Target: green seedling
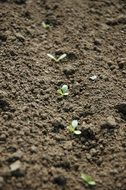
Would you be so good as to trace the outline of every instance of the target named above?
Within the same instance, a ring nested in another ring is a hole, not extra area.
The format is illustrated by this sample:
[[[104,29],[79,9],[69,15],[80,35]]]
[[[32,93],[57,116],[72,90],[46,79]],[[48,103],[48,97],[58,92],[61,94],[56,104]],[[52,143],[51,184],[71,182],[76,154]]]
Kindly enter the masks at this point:
[[[74,134],[79,135],[81,134],[81,131],[80,130],[76,130],[76,129],[78,126],[78,121],[77,120],[73,120],[69,126],[67,126],[67,128],[69,132]]]
[[[45,23],[43,20],[42,24],[43,28],[48,29],[50,28],[50,25]]]
[[[58,62],[64,59],[65,57],[66,59],[67,54],[63,54],[57,58],[58,57],[56,57],[51,54],[47,54],[48,57],[52,59],[50,60],[55,60],[53,61]]]
[[[57,90],[57,93],[61,96],[67,96],[69,93],[68,86],[67,85],[63,85],[60,89]]]
[[[81,179],[82,179],[86,186],[95,186],[96,184],[94,180],[93,181],[92,177],[86,174],[81,173],[83,174],[81,174]]]

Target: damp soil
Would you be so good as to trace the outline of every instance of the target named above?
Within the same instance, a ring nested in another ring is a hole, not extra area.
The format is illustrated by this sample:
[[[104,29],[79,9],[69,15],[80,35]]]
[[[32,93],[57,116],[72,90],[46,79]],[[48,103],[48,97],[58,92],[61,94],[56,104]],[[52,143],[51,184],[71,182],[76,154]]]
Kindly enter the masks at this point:
[[[0,0],[0,190],[85,190],[90,188],[85,185],[80,177],[81,173],[90,174],[95,181],[97,185],[92,189],[103,190],[122,190],[126,189],[126,0]],[[69,123],[75,119],[79,120],[79,128],[82,133],[78,136],[69,133],[66,128]],[[58,95],[56,90],[66,83],[69,87],[69,95],[61,98]],[[64,53],[67,53],[67,58],[58,63],[53,62],[47,55],[49,53],[58,56]],[[49,29],[44,29],[42,23],[43,21],[51,26]],[[95,79],[89,78],[96,75]]]

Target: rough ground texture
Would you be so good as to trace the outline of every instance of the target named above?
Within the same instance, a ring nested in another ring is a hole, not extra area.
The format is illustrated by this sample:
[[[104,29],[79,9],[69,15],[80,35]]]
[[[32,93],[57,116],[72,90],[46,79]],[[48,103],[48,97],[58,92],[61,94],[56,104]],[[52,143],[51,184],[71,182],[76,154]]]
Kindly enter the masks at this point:
[[[126,189],[126,0],[0,0],[0,190],[80,190],[91,189],[84,185],[80,177],[81,172],[91,175],[97,184],[93,189],[102,190],[122,190]],[[82,133],[79,137],[71,134],[67,131],[66,127],[73,119],[77,119]],[[70,95],[64,98],[59,98],[56,91],[63,83],[69,86]],[[46,53],[58,54],[67,53],[67,57],[64,61],[57,63],[50,60]],[[44,21],[50,24],[51,28],[47,30],[43,28],[42,23]],[[90,76],[97,76],[97,80],[90,80]]]

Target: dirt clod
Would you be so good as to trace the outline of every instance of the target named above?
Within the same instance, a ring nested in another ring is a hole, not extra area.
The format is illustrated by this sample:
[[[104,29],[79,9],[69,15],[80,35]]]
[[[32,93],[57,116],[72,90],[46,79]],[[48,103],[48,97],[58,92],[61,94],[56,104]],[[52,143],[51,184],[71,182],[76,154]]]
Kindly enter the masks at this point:
[[[25,40],[25,37],[20,33],[16,33],[15,35],[18,40],[22,42],[26,41]]]
[[[121,102],[119,103],[114,107],[119,111],[119,112],[125,115],[126,115],[126,102]]]
[[[23,152],[19,150],[18,151],[13,153],[12,155],[11,153],[7,159],[7,161],[11,163],[17,160],[20,160],[22,158],[23,154]]]
[[[0,137],[0,142],[6,142],[7,137],[6,134],[1,134]]]
[[[122,59],[118,59],[117,62],[120,69],[125,69],[126,67],[126,58],[120,58]]]
[[[66,66],[63,70],[63,71],[66,76],[73,75],[75,72],[76,71],[75,68],[70,65]]]
[[[94,131],[96,131],[94,126],[92,125],[94,124],[86,124],[84,121],[82,127],[81,132],[82,132],[81,136],[88,140],[92,140],[96,138],[95,137],[96,132]]]
[[[52,122],[52,131],[55,132],[59,132],[61,130],[65,129],[65,125],[61,122],[63,121],[59,121],[61,120],[57,118],[56,120]]]
[[[107,24],[112,26],[115,25],[122,24],[126,24],[126,16],[125,15],[121,15],[116,18],[111,18],[107,20]]]
[[[66,178],[64,176],[60,175],[59,176],[55,176],[54,179],[54,183],[58,184],[60,186],[65,186],[67,181],[66,182]]]
[[[16,1],[14,2],[18,4],[22,4],[26,3],[27,0],[13,0]]]
[[[114,128],[118,125],[117,124],[114,117],[112,116],[108,116],[110,117],[107,117],[105,122],[101,124],[101,127],[105,128],[109,127],[107,128]]]

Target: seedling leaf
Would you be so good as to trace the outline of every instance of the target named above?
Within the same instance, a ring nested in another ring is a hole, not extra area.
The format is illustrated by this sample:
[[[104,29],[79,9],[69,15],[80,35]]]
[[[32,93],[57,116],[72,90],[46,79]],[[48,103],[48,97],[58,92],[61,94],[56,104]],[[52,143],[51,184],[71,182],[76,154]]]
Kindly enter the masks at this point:
[[[93,77],[92,75],[89,79],[93,80],[93,81],[97,79],[97,76],[95,74]]]
[[[67,85],[63,85],[62,88],[61,88],[63,92],[68,92],[68,86]]]
[[[81,177],[83,181],[86,185],[93,186],[97,184],[95,182],[92,178],[92,177],[86,174],[83,174],[82,172]]]
[[[62,90],[60,89],[58,89],[57,92],[59,95],[63,96]]]
[[[81,134],[81,131],[80,130],[76,130],[75,129],[74,134],[79,135]]]
[[[63,59],[68,55],[66,54],[62,54],[57,60],[58,62]]]
[[[74,129],[70,124],[68,127],[67,125],[67,130],[68,128],[69,132],[74,133],[75,130]]]
[[[76,130],[76,129],[78,125],[78,121],[77,120],[73,120],[69,126],[67,126],[68,131],[76,135],[80,135],[81,133],[81,131],[80,130]]]
[[[89,185],[94,186],[96,185],[95,181],[91,181],[90,180]]]
[[[43,20],[42,24],[43,28],[48,29],[50,28],[50,25],[45,23]]]
[[[68,54],[63,54],[58,58],[54,56],[51,54],[47,54],[48,58],[49,57],[56,62],[58,62],[65,58],[67,55]]]
[[[74,129],[78,126],[78,121],[77,120],[73,120],[71,124]]]
[[[52,59],[52,60],[57,61],[55,57],[53,55],[49,54],[46,55]]]
[[[60,94],[62,96],[67,96],[69,94],[68,87],[67,85],[63,85],[60,89],[57,90],[58,94]]]

